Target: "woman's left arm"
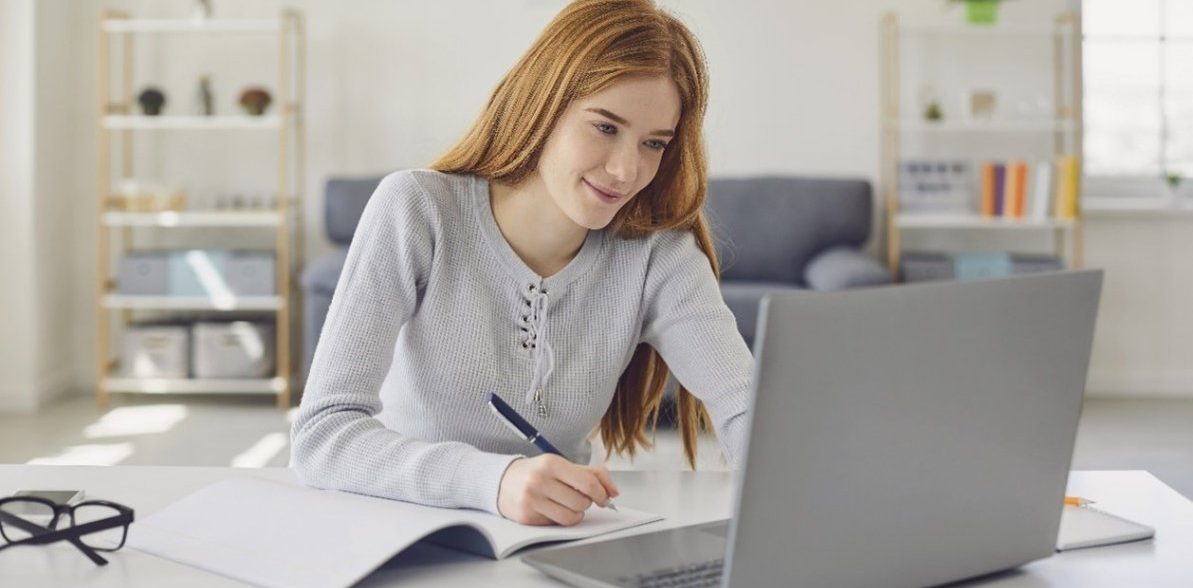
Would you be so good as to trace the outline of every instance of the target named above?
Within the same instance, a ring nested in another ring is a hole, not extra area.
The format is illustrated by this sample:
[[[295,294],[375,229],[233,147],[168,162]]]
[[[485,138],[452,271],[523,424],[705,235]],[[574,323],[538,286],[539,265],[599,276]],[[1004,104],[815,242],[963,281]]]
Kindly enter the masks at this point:
[[[708,258],[698,246],[694,234],[689,231],[667,231],[656,236],[645,284],[641,342],[650,345],[659,352],[677,380],[705,404],[712,419],[723,450],[735,468],[742,462],[747,424],[745,413],[749,403],[750,381],[753,376],[754,360],[738,329],[733,315],[726,305]]]

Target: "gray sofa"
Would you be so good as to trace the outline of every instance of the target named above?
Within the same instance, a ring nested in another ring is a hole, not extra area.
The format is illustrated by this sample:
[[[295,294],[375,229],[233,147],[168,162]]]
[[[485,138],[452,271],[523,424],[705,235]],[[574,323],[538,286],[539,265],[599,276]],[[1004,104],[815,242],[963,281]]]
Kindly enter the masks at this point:
[[[890,283],[890,276],[880,264],[860,251],[870,233],[873,201],[870,184],[866,180],[775,176],[712,179],[706,206],[722,266],[722,291],[746,342],[752,346],[760,299],[768,292],[799,289],[832,290]],[[331,178],[325,186],[325,216],[327,235],[338,249],[304,268],[302,278],[304,293],[304,375],[309,366],[356,224],[380,177],[362,178]]]

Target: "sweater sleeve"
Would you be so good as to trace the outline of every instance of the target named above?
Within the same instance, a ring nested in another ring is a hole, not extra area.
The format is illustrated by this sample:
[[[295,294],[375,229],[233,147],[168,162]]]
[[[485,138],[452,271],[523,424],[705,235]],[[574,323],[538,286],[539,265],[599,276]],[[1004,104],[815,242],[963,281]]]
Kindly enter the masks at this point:
[[[506,467],[519,456],[486,453],[462,442],[426,442],[387,428],[374,416],[381,410],[380,387],[390,368],[399,330],[414,313],[431,271],[440,225],[437,212],[411,172],[397,172],[384,178],[368,202],[354,236],[327,315],[297,415],[291,429],[291,466],[303,484],[442,507],[476,508],[497,514],[497,492]]]
[[[642,341],[658,351],[678,381],[704,403],[711,417],[723,451],[734,468],[740,464],[745,445],[747,422],[746,415],[754,361],[736,326],[735,318],[725,303],[708,258],[698,246],[694,234],[689,231],[669,231],[660,235],[652,250],[644,293]]]

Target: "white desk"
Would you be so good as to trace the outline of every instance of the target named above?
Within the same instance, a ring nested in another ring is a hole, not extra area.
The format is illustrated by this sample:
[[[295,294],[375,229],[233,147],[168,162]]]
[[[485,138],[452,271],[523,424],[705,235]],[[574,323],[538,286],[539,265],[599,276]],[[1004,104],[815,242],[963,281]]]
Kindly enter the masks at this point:
[[[1100,507],[1155,527],[1158,535],[1154,541],[1068,552],[967,585],[1031,587],[1066,586],[1085,588],[1135,586],[1164,587],[1193,586],[1193,504],[1145,471],[1073,472],[1068,493],[1096,499]],[[230,587],[244,584],[126,548],[107,555],[109,566],[97,567],[70,545],[57,544],[46,547],[19,547],[0,552],[0,585],[29,588],[74,586],[124,588],[149,587]],[[231,476],[254,476],[277,480],[291,480],[290,471],[281,468],[255,469],[171,467],[95,467],[0,465],[0,497],[20,488],[83,488],[89,497],[109,499],[132,506],[140,518],[205,485]],[[435,586],[439,588],[474,586],[560,586],[521,562],[518,557],[497,561],[420,544],[388,563],[357,586]],[[654,529],[726,518],[730,515],[732,484],[729,474],[721,472],[613,472],[622,495],[618,502],[665,515],[668,520],[646,528]]]

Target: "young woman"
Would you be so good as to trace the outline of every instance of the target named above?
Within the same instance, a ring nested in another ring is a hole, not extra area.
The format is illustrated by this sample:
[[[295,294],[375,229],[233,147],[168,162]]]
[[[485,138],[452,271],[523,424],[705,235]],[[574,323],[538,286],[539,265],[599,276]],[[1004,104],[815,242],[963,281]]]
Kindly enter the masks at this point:
[[[502,81],[468,135],[428,169],[387,175],[370,199],[353,240],[320,339],[292,435],[292,466],[306,484],[439,506],[483,509],[525,524],[577,524],[592,504],[604,505],[619,493],[604,466],[590,466],[590,438],[597,430],[609,452],[630,453],[650,443],[644,429],[655,422],[669,374],[680,382],[677,405],[686,456],[694,468],[697,430],[713,426],[731,463],[741,458],[752,358],[719,291],[717,262],[702,208],[707,182],[701,129],[707,101],[707,73],[699,45],[687,28],[648,0],[580,0],[564,8]],[[540,455],[489,411],[485,398],[496,391],[567,456]]]

